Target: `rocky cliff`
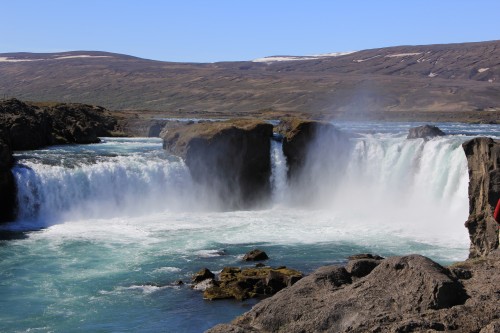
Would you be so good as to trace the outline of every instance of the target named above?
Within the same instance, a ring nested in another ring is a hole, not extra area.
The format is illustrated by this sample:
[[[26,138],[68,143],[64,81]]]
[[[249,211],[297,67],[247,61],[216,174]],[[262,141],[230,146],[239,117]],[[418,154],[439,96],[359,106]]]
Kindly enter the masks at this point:
[[[497,332],[499,322],[500,300],[498,282],[500,278],[500,253],[494,252],[482,260],[471,260],[446,269],[429,259],[418,255],[380,259],[374,269],[373,259],[359,259],[350,262],[347,267],[331,266],[323,267],[272,297],[262,301],[245,314],[237,318],[230,324],[218,325],[207,332],[213,333],[274,332],[419,332],[440,331],[469,332]],[[364,276],[358,277],[352,272],[355,266],[373,267]],[[368,260],[372,263],[368,266],[364,261]]]
[[[105,108],[81,104],[55,104],[40,106],[23,102],[16,99],[0,100],[0,223],[14,219],[15,215],[16,194],[15,183],[11,170],[14,161],[12,155],[12,150],[27,150],[40,148],[48,145],[74,143],[95,143],[100,141],[99,136],[111,136],[116,129],[117,123]]]
[[[468,229],[471,242],[470,249],[470,257],[484,256],[493,250],[499,248],[498,225],[492,216],[497,203],[500,198],[500,142],[489,138],[476,138],[462,144],[467,158],[469,171],[469,217],[465,224]]]
[[[100,141],[98,136],[111,136],[116,129],[116,121],[105,108],[81,104],[55,104],[40,107],[32,104],[25,103],[16,99],[0,101],[0,129],[10,141],[11,150],[19,150],[36,149],[41,147],[55,144],[76,143],[95,143]]]
[[[336,152],[331,151],[343,143],[347,137],[330,123],[318,121],[295,118],[284,118],[277,127],[277,131],[283,136],[283,152],[287,159],[288,169],[288,175],[290,179],[295,180],[304,170],[307,166],[307,162],[314,158],[332,156],[337,156]]]
[[[14,178],[10,170],[13,163],[12,152],[9,144],[7,144],[6,140],[3,136],[2,132],[0,130],[0,222],[11,221],[14,217],[16,191]]]
[[[222,209],[230,209],[252,207],[267,200],[270,194],[270,186],[269,179],[271,171],[270,160],[270,137],[272,136],[273,126],[264,122],[256,120],[232,120],[223,122],[213,122],[188,125],[170,129],[163,133],[164,147],[167,151],[184,159],[194,180],[198,183],[203,185],[209,195],[214,199],[215,196]]]

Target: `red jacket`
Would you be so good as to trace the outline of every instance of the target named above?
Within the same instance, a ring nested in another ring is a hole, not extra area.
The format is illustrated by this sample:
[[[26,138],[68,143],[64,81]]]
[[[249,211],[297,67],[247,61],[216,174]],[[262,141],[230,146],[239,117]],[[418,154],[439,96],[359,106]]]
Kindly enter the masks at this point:
[[[494,218],[498,224],[499,222],[500,224],[500,199],[499,199],[496,206],[494,213]]]

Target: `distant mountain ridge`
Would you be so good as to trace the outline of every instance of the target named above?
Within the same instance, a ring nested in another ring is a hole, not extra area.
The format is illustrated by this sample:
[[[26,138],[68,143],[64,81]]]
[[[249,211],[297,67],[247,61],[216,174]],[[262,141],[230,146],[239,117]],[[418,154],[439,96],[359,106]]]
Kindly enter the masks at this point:
[[[0,98],[16,97],[24,100],[74,102],[96,104],[112,109],[160,110],[184,114],[208,111],[215,111],[225,114],[271,108],[286,111],[349,113],[380,111],[449,111],[500,110],[500,41],[473,43],[391,47],[359,51],[333,56],[326,55],[294,57],[272,61],[273,57],[249,61],[206,63],[181,63],[150,60],[114,53],[91,51],[81,51],[50,53],[0,53]]]

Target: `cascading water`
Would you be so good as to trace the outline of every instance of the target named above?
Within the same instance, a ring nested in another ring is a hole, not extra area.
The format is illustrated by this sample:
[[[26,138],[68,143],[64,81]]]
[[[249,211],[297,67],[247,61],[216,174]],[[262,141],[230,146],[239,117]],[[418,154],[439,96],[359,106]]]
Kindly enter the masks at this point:
[[[187,201],[187,197],[192,198],[192,184],[188,169],[181,160],[169,157],[162,151],[148,149],[147,145],[143,147],[140,140],[136,143],[132,140],[114,139],[106,143],[109,149],[122,150],[120,154],[100,154],[98,145],[88,146],[76,146],[42,150],[35,153],[22,153],[17,156],[19,162],[13,170],[18,187],[19,220],[24,221],[38,222],[41,227],[69,219],[100,218],[123,216],[136,216],[159,211],[180,209]]]
[[[488,125],[441,128],[456,135],[428,140],[406,140],[400,132],[414,124],[349,124],[340,125],[359,136],[330,149],[331,155],[312,152],[303,181],[287,181],[286,163],[279,142],[272,142],[272,204],[270,208],[252,211],[221,211],[206,209],[210,201],[192,180],[187,168],[179,159],[168,156],[161,148],[159,139],[105,139],[103,144],[66,146],[15,154],[18,164],[14,170],[19,188],[21,218],[2,230],[40,230],[23,233],[20,239],[0,240],[0,331],[137,331],[200,332],[220,322],[227,322],[248,309],[248,305],[230,302],[202,302],[201,297],[189,288],[171,285],[177,280],[189,281],[193,273],[205,266],[216,272],[226,266],[241,266],[241,255],[257,246],[270,254],[269,266],[286,265],[307,272],[322,265],[343,263],[347,256],[355,253],[370,252],[385,256],[414,253],[426,255],[442,263],[466,259],[468,240],[463,223],[467,217],[467,168],[460,144],[470,135],[498,133],[498,129]],[[375,128],[379,134],[365,134]]]
[[[272,199],[274,204],[281,204],[287,191],[287,173],[288,169],[285,155],[284,155],[281,142],[273,139],[271,142],[271,179],[270,179],[272,191]]]

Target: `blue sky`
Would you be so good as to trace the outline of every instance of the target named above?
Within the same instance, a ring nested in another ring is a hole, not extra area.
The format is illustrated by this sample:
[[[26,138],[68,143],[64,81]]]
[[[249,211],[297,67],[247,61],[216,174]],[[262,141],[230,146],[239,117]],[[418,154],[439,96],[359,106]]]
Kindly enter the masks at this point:
[[[263,0],[245,1],[233,0],[133,1],[121,0],[0,0],[1,19],[0,52],[56,52],[74,50],[95,50],[122,53],[157,60],[195,62],[205,62],[237,60],[248,60],[269,55],[302,55],[357,50],[388,46],[481,41],[500,39],[500,0],[453,0],[414,1],[352,0],[337,1],[315,0],[302,1]]]

